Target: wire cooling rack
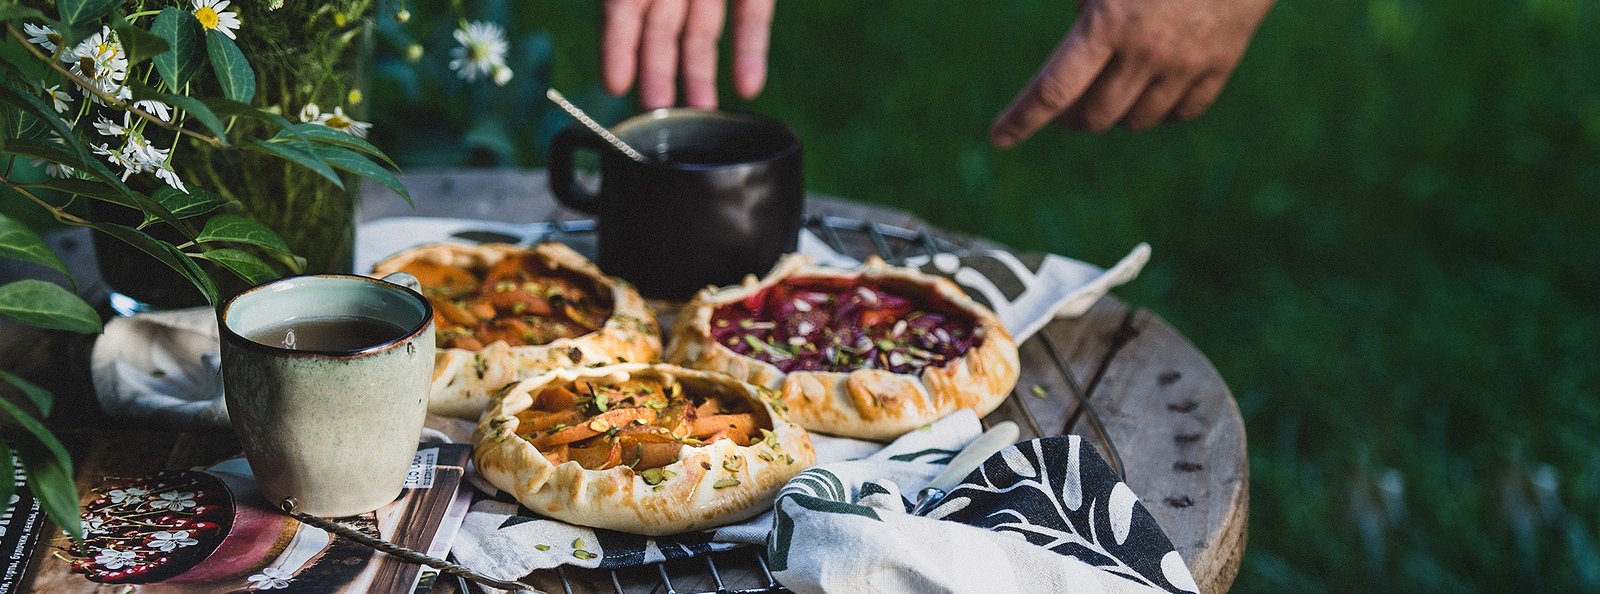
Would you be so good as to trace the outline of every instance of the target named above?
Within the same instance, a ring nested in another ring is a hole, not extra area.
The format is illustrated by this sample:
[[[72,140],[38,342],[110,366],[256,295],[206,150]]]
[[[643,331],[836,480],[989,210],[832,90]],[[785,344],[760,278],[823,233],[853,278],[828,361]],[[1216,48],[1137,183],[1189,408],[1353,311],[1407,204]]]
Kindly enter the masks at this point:
[[[772,577],[763,551],[755,546],[731,551],[619,570],[599,570],[564,567],[536,572],[522,581],[549,592],[569,594],[605,593],[620,594],[761,594],[790,592]],[[1041,331],[1021,346],[1037,342],[1051,360],[1064,385],[1047,388],[1040,384],[1020,382],[1000,408],[983,420],[985,425],[1007,419],[1018,419],[1025,439],[1078,432],[1080,420],[1086,425],[1085,437],[1094,440],[1118,476],[1126,476],[1122,460],[1090,399],[1104,369],[1095,370],[1087,382],[1081,381],[1047,334]],[[963,251],[963,246],[928,231],[835,216],[809,216],[804,226],[835,250],[859,260],[875,254],[891,264],[901,264],[910,258]],[[531,241],[560,241],[580,247],[593,245],[596,227],[592,220],[554,221],[534,226]],[[1034,408],[1067,406],[1067,414],[1059,430],[1042,426]],[[1118,348],[1125,337],[1113,336],[1112,349]],[[477,592],[463,581],[456,586],[463,591]]]

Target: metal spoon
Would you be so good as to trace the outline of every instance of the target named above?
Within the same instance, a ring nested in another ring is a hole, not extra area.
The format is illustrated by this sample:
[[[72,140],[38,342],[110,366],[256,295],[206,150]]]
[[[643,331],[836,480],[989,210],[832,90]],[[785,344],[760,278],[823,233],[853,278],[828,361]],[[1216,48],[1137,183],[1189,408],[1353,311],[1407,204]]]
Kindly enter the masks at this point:
[[[650,160],[595,121],[579,108],[566,99],[561,93],[553,88],[547,90],[546,96],[587,128],[627,156],[637,162],[648,163]]]

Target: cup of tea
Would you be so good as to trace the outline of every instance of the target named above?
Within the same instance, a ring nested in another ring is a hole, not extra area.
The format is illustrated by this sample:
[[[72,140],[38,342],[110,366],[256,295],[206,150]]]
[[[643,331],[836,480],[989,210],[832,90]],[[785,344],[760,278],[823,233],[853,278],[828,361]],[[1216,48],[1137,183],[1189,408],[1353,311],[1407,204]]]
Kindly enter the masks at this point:
[[[218,313],[227,411],[264,496],[275,506],[292,497],[297,511],[328,518],[371,512],[399,496],[422,433],[433,370],[435,342],[432,308],[411,275],[398,273],[381,279],[350,275],[308,275],[279,279],[249,289],[227,301]]]
[[[611,128],[616,136],[646,156],[645,162],[635,161],[582,128],[569,128],[556,135],[549,153],[549,184],[554,195],[567,206],[598,217],[598,263],[602,270],[631,282],[647,297],[684,300],[705,286],[737,283],[746,274],[767,272],[781,255],[796,250],[803,214],[804,190],[801,143],[791,128],[769,117],[751,113],[683,108],[657,109],[624,121]],[[593,193],[574,182],[574,151],[585,150],[599,153],[599,190]]]

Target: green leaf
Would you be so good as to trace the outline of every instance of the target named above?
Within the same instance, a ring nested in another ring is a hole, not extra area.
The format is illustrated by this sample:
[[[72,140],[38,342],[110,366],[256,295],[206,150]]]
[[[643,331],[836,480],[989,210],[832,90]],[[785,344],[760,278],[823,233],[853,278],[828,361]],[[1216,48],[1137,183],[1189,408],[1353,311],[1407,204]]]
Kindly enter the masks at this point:
[[[30,400],[39,412],[40,417],[48,417],[52,409],[53,397],[50,392],[21,377],[0,369],[0,379],[14,386]],[[0,483],[10,482],[1,479]],[[0,501],[5,501],[1,497]]]
[[[324,146],[312,146],[312,152],[333,167],[345,171],[370,179],[394,191],[411,204],[411,199],[406,189],[392,173],[370,160],[351,150],[339,147]]]
[[[182,90],[202,68],[205,58],[203,47],[204,28],[190,12],[170,6],[162,9],[151,24],[151,32],[165,40],[170,47],[169,51],[154,56],[153,64],[168,88]]]
[[[320,124],[303,123],[293,125],[289,128],[278,133],[272,140],[277,141],[289,141],[291,133],[303,140],[308,140],[315,143],[329,144],[356,150],[378,158],[395,170],[400,168],[385,154],[375,146],[365,140],[345,132],[339,131]]]
[[[0,213],[0,258],[6,258],[38,264],[52,268],[65,275],[69,274],[65,265],[53,251],[45,244],[41,238],[23,223]],[[5,480],[0,475],[0,481]]]
[[[138,209],[138,203],[128,198],[111,186],[99,181],[74,178],[54,178],[26,184],[31,187],[45,188],[69,194],[79,195],[116,204],[134,209]],[[65,164],[74,167],[80,167],[70,162]]]
[[[227,204],[228,200],[217,194],[203,188],[191,186],[188,193],[169,187],[164,187],[157,190],[153,198],[171,211],[175,216],[185,219],[205,214]]]
[[[75,294],[52,283],[35,279],[25,279],[0,286],[0,315],[31,326],[83,333],[99,333],[102,328],[100,317],[96,311]]]
[[[28,140],[15,140],[8,143],[7,152],[38,158],[76,168],[100,179],[103,183],[88,180],[66,179],[46,180],[28,185],[62,190],[117,204],[145,212],[147,224],[154,220],[166,221],[187,238],[193,236],[166,207],[133,190],[97,161],[85,161],[62,146],[54,143]],[[112,189],[114,193],[104,191],[104,187]]]
[[[203,229],[196,238],[196,242],[229,242],[253,245],[284,254],[293,253],[279,236],[268,227],[245,217],[225,214],[210,218]]]
[[[170,244],[156,239],[140,230],[122,225],[107,223],[93,223],[93,228],[124,242],[155,258],[178,272],[191,282],[213,306],[219,302],[217,289],[213,281],[185,254]]]
[[[91,159],[88,151],[73,132],[70,124],[63,119],[39,97],[33,95],[31,91],[8,82],[0,85],[0,100],[15,106],[46,124],[68,143],[67,147],[79,154],[81,159]]]
[[[226,98],[244,103],[252,101],[256,91],[256,80],[255,75],[244,55],[234,42],[216,30],[206,31],[206,42],[207,52],[218,82]]]
[[[79,515],[78,497],[73,479],[71,458],[64,447],[41,422],[16,405],[0,398],[0,410],[10,415],[33,436],[33,440],[19,440],[15,445],[17,453],[28,476],[29,487],[52,521],[76,539],[81,539],[81,519]]]
[[[302,143],[287,143],[256,141],[249,143],[248,147],[254,148],[303,166],[315,172],[334,183],[338,188],[344,188],[343,182],[329,164],[311,153],[303,149],[306,145]]]
[[[277,278],[281,276],[278,272],[259,258],[245,251],[231,248],[220,248],[192,255],[196,257],[208,260],[216,263],[252,285],[266,282]]]
[[[274,124],[281,130],[290,130],[301,142],[310,142],[309,138],[301,134],[294,124],[281,115],[261,110],[249,105],[226,99],[213,98],[201,100],[218,115],[234,117],[244,117]]]
[[[37,22],[48,20],[45,14],[37,9],[16,4],[4,3],[0,5],[0,22],[32,21]]]
[[[212,111],[209,107],[199,100],[185,95],[168,93],[162,95],[162,100],[176,107],[184,110],[191,117],[198,121],[226,146],[228,145],[227,132],[226,126]]]
[[[16,482],[14,479],[15,465],[20,459],[14,458],[12,452],[5,440],[0,440],[0,467],[4,472],[0,474],[0,501],[10,506],[11,498],[15,493]]]
[[[113,5],[117,4],[118,0],[58,0],[57,5],[58,12],[63,22],[76,25],[88,23],[102,17]]]
[[[149,58],[168,51],[170,47],[169,43],[162,37],[128,23],[124,20],[118,19],[119,24],[114,28],[126,54],[129,66],[136,65]]]

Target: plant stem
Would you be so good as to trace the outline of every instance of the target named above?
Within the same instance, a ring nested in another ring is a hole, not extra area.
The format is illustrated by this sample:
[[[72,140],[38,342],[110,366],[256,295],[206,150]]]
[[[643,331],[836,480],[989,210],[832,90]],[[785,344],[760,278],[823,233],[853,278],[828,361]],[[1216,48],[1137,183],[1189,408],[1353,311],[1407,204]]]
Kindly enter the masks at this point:
[[[55,206],[27,189],[24,185],[14,182],[8,177],[0,178],[0,182],[11,189],[35,202],[52,213],[53,217],[59,222],[81,226],[91,226],[91,222],[66,212],[63,208]]]
[[[108,105],[130,112],[161,127],[171,130],[179,134],[186,135],[216,147],[221,147],[225,144],[218,138],[170,124],[130,104],[123,102],[86,79],[73,73],[52,60],[27,41],[26,37],[11,24],[6,24],[6,30],[15,38],[32,54],[66,77],[83,90],[99,97]],[[88,96],[83,99],[88,102]]]

